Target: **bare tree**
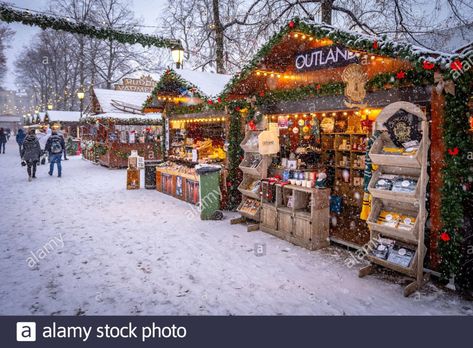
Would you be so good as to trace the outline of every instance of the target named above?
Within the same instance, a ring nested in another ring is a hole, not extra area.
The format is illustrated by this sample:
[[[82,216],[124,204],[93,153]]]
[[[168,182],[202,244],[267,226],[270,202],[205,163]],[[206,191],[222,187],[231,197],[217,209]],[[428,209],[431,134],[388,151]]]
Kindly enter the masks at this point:
[[[7,60],[4,52],[7,47],[8,49],[8,44],[15,32],[8,27],[1,24],[0,29],[0,81],[3,79],[7,70]]]
[[[323,22],[327,24],[335,24],[340,27],[369,34],[385,34],[396,39],[405,39],[422,44],[418,39],[419,34],[431,32],[442,28],[471,22],[473,18],[473,4],[467,0],[435,0],[433,4],[420,0],[255,0],[249,2],[241,0],[194,0],[183,2],[176,2],[169,0],[167,10],[161,19],[165,24],[161,32],[183,41],[186,49],[186,59],[193,68],[207,68],[221,73],[237,71],[263,42],[289,20],[295,17],[305,18],[315,22]]]

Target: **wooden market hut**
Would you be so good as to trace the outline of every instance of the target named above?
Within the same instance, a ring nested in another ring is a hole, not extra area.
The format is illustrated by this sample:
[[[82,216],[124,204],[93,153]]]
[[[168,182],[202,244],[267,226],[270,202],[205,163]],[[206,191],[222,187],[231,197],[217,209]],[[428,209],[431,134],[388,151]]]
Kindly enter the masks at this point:
[[[91,101],[86,110],[81,131],[81,140],[84,145],[83,154],[85,158],[110,168],[122,168],[127,167],[127,157],[134,149],[147,160],[162,160],[162,118],[160,113],[153,113],[143,114],[142,108],[148,93],[125,90],[113,90],[92,88],[90,92]]]
[[[451,54],[428,50],[406,43],[391,41],[384,37],[374,37],[302,20],[292,20],[265,44],[243,70],[234,76],[221,95],[227,103],[237,105],[239,101],[256,110],[253,115],[263,114],[268,123],[283,121],[284,129],[280,129],[280,144],[287,144],[288,152],[294,152],[306,134],[309,140],[314,118],[321,124],[330,116],[334,125],[329,133],[320,128],[322,159],[335,178],[331,186],[332,195],[343,197],[343,208],[331,213],[330,240],[358,249],[370,242],[370,232],[365,221],[359,218],[362,208],[364,168],[359,162],[363,151],[340,147],[358,141],[372,134],[364,127],[376,124],[377,117],[387,105],[400,102],[425,117],[426,133],[430,134],[429,162],[425,161],[426,178],[426,210],[420,221],[422,236],[425,227],[425,242],[428,251],[425,266],[441,271],[443,275],[458,274],[459,246],[451,241],[460,239],[463,220],[463,205],[468,194],[463,189],[468,177],[468,171],[467,150],[470,146],[468,111],[468,100],[471,96],[471,74],[463,72],[469,64],[465,54]],[[418,269],[421,277],[424,264],[421,256]],[[258,119],[247,119],[253,128]],[[298,123],[302,125],[295,133],[291,131],[298,127]],[[417,285],[424,281],[418,277]]]
[[[192,203],[197,203],[196,189],[197,181],[194,168],[197,163],[216,163],[226,167],[226,149],[228,141],[228,119],[223,105],[218,96],[232,76],[220,74],[182,69],[168,69],[164,73],[147,99],[144,108],[145,114],[158,112],[162,112],[165,122],[165,143],[167,166],[163,166],[158,170],[157,189]],[[222,192],[225,196],[225,185],[226,171],[222,169]],[[169,177],[169,187],[162,184],[160,173],[163,173],[163,180]]]

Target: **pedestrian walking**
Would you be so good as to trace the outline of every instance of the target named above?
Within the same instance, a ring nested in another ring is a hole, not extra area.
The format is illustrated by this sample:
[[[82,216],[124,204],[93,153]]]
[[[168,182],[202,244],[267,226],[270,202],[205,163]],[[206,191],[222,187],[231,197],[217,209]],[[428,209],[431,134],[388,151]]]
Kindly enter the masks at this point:
[[[59,135],[56,131],[52,131],[52,134],[47,141],[45,149],[49,154],[50,166],[49,175],[52,176],[54,169],[54,164],[57,163],[58,177],[61,177],[62,173],[62,167],[61,162],[63,153],[65,146],[64,138]]]
[[[51,129],[49,128],[42,128],[38,134],[37,135],[42,151],[40,162],[41,165],[44,165],[48,156],[46,149],[46,144],[48,140],[52,133]],[[48,162],[50,161],[48,158]]]
[[[19,152],[21,157],[23,143],[25,139],[26,135],[26,134],[23,129],[19,129],[17,134],[16,137],[16,141],[19,147]]]
[[[35,135],[34,129],[32,129],[25,138],[22,145],[21,158],[22,156],[23,165],[27,164],[28,181],[30,181],[34,178],[36,178],[36,171],[37,165],[39,161],[41,150],[39,142]]]
[[[3,128],[0,128],[0,153],[6,154],[5,153],[5,145],[7,141],[6,133],[5,132]],[[3,148],[3,153],[2,151]]]

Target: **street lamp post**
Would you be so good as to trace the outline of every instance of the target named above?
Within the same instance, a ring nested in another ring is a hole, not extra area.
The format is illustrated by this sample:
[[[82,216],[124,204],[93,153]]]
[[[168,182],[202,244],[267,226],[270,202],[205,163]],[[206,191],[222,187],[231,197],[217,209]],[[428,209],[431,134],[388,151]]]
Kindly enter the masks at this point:
[[[184,50],[182,46],[180,44],[175,46],[174,46],[171,51],[173,60],[176,65],[176,68],[179,69],[182,67],[183,58],[184,54]]]
[[[77,93],[77,96],[80,101],[80,117],[79,122],[83,121],[82,120],[83,106],[83,100],[85,96],[85,94],[81,88]],[[78,125],[77,130],[77,138],[80,138],[80,128]]]

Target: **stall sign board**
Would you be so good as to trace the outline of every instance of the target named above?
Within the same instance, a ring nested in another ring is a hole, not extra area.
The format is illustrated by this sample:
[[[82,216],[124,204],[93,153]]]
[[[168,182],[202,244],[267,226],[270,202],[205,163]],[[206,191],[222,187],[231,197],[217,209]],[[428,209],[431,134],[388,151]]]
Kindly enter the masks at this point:
[[[419,130],[420,120],[417,116],[412,114],[408,112],[403,109],[400,109],[384,123],[384,125],[388,131],[391,139],[395,145],[400,147],[404,143],[412,141],[421,141],[422,135]]]
[[[353,63],[357,63],[359,59],[356,55],[347,48],[340,45],[333,45],[329,46],[319,47],[311,50],[296,54],[295,59],[295,66],[298,72],[310,71],[331,68],[346,66]]]
[[[278,153],[280,148],[279,145],[279,133],[276,131],[264,131],[259,134],[258,138],[259,148],[259,153],[263,155],[269,155]]]

